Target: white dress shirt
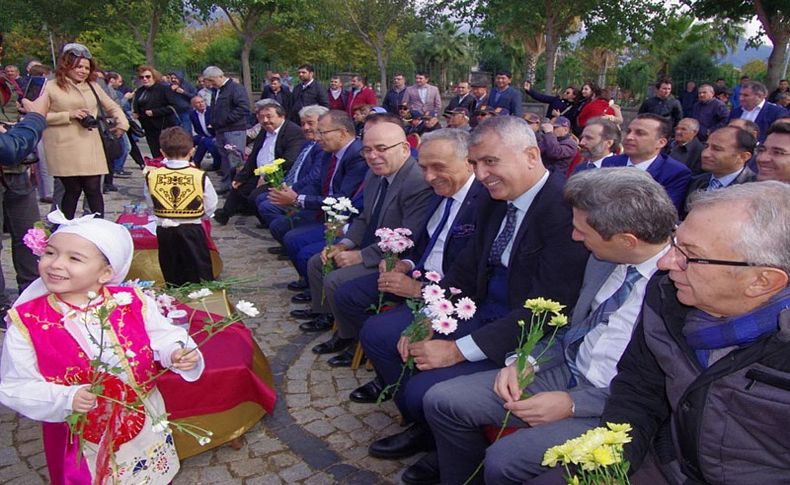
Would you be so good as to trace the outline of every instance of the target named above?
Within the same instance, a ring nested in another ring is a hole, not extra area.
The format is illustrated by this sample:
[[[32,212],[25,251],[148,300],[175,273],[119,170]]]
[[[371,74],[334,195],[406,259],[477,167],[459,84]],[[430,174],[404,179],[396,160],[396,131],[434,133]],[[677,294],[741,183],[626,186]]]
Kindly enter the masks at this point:
[[[508,267],[508,265],[514,242],[518,234],[522,222],[533,201],[548,180],[549,174],[547,170],[541,179],[531,188],[519,196],[511,202],[516,206],[516,225],[513,236],[508,243],[501,257],[501,262],[503,266]],[[466,360],[472,362],[481,361],[488,358],[485,354],[474,341],[470,334],[455,341],[456,345]],[[505,226],[507,217],[502,220],[498,234],[502,232]],[[482,255],[482,257],[488,257],[488,255]]]
[[[443,277],[443,258],[445,245],[453,223],[461,208],[475,177],[472,174],[467,181],[451,198],[453,201],[447,221],[439,235],[425,262],[424,267],[425,271],[434,271],[438,273]],[[441,221],[447,202],[446,198],[436,209],[433,213],[427,224],[426,229],[428,236],[431,237]]]
[[[758,116],[765,103],[765,99],[756,106],[751,110],[747,111],[746,109],[742,108],[743,110],[740,119],[748,120],[754,122]]]
[[[634,266],[642,276],[635,284],[622,306],[610,315],[607,325],[598,325],[588,332],[580,346],[576,359],[576,364],[580,373],[597,388],[607,387],[617,372],[616,366],[631,338],[633,329],[642,307],[648,281],[657,270],[657,262],[669,249],[668,245],[649,259]],[[591,312],[615,293],[624,282],[628,264],[619,264],[593,298]]]
[[[272,163],[275,159],[275,147],[279,133],[284,123],[271,133],[267,133],[261,148],[258,153],[256,160],[256,166],[261,167]]]
[[[629,156],[626,166],[629,167],[635,167],[643,171],[647,171],[651,164],[656,160],[657,156],[656,156],[648,160],[640,162],[634,163]]]
[[[201,112],[196,110],[197,118],[198,116],[199,123],[204,133],[209,134],[209,131],[205,119],[206,111]]]

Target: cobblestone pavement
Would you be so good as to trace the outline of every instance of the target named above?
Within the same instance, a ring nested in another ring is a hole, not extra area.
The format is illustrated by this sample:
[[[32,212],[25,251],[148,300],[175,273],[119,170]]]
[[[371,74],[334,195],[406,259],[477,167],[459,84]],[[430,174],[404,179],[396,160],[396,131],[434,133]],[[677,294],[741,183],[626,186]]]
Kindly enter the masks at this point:
[[[302,307],[290,303],[291,292],[285,287],[297,274],[289,262],[278,260],[265,249],[276,244],[267,230],[256,228],[257,220],[251,216],[236,216],[225,226],[214,225],[212,234],[224,262],[222,277],[253,277],[255,283],[231,292],[232,299],[244,298],[255,303],[262,312],[258,318],[245,320],[272,366],[278,399],[274,414],[265,417],[243,436],[243,447],[237,451],[226,445],[183,461],[174,485],[211,484],[237,484],[254,485],[292,483],[317,484],[356,484],[399,483],[399,474],[418,457],[400,461],[378,460],[367,455],[367,446],[372,440],[399,431],[398,414],[391,401],[381,405],[352,403],[347,399],[350,391],[373,378],[373,373],[365,370],[331,369],[326,363],[327,357],[314,355],[310,350],[313,345],[327,339],[329,334],[304,334],[298,328],[298,322],[289,316],[289,310]],[[0,483],[17,485],[49,483],[39,424],[0,406]],[[106,216],[113,221],[121,211],[123,204],[142,199],[142,174],[130,160],[126,168],[134,173],[131,178],[115,179],[120,191],[105,195]],[[3,238],[2,264],[10,292],[15,280],[10,255],[10,242],[7,233]],[[48,213],[49,207],[41,204],[41,215]]]

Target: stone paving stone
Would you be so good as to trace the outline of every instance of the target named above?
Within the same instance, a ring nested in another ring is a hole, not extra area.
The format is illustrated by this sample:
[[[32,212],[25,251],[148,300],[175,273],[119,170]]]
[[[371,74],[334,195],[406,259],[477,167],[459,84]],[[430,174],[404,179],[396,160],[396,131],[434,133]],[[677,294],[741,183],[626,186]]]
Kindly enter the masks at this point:
[[[310,476],[313,473],[307,465],[303,463],[298,463],[298,464],[280,471],[278,473],[279,476],[288,483],[292,483],[306,478]]]

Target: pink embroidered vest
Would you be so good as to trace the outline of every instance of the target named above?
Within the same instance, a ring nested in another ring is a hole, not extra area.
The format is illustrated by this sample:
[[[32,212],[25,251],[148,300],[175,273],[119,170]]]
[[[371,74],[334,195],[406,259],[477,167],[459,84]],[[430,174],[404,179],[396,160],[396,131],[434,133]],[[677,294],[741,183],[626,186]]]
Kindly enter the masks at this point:
[[[7,313],[11,320],[23,334],[27,335],[35,351],[39,371],[47,381],[63,385],[85,384],[90,383],[91,366],[89,357],[64,326],[63,317],[55,295],[49,294],[34,299],[13,308]],[[158,371],[144,323],[145,305],[138,289],[129,287],[104,287],[104,302],[111,300],[113,296],[119,293],[127,293],[133,297],[128,305],[118,305],[109,316],[110,331],[106,334],[113,344],[117,344],[126,355],[120,360],[131,386],[147,394],[154,386],[155,382],[148,382]]]

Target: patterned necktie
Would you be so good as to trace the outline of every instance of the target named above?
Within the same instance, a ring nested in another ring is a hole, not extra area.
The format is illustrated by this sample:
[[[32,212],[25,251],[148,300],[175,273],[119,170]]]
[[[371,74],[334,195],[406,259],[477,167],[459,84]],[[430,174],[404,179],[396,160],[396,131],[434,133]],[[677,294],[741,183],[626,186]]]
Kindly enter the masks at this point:
[[[338,161],[337,157],[333,154],[330,160],[328,168],[326,177],[322,185],[322,195],[327,196],[332,195],[330,192],[331,184]]]
[[[716,190],[724,187],[720,180],[714,177],[713,176],[710,180],[707,190],[710,191]]]
[[[438,225],[434,232],[431,236],[424,252],[416,266],[416,268],[420,268],[422,269],[429,255],[436,244],[440,234],[446,225],[449,218],[454,200],[451,198],[443,198],[446,202],[442,216]]]
[[[299,172],[301,168],[308,156],[311,152],[316,142],[312,142],[304,148],[300,153],[296,161],[292,167],[287,173],[285,179],[285,184],[290,187],[296,182]]]
[[[488,262],[491,265],[501,265],[501,258],[508,244],[513,237],[515,231],[517,207],[512,203],[508,203],[505,227],[498,235],[493,244],[489,255]]]
[[[635,284],[642,276],[635,266],[628,266],[625,278],[620,287],[615,291],[613,295],[599,305],[585,320],[578,324],[570,327],[563,338],[565,345],[565,352],[566,360],[574,376],[580,376],[579,371],[576,365],[576,359],[580,345],[581,345],[587,333],[600,324],[607,325],[611,315],[622,306],[632,291]]]

